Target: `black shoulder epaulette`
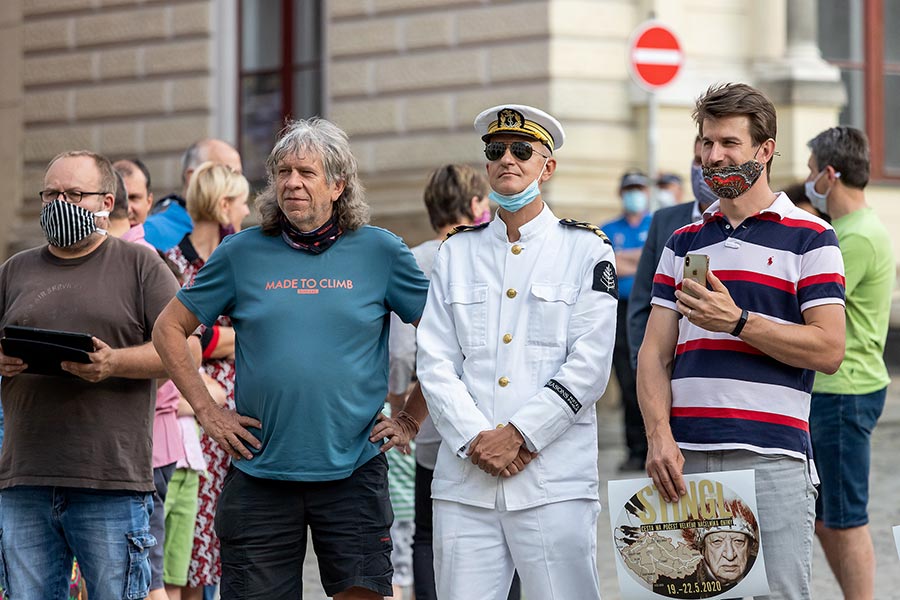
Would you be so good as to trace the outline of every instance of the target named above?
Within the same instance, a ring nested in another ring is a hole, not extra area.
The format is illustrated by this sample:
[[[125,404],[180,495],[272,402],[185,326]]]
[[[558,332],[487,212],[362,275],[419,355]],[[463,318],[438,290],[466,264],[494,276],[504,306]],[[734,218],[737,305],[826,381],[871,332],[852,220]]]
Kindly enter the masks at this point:
[[[490,222],[488,222],[477,225],[459,225],[450,230],[447,234],[445,238],[446,239],[458,233],[470,231],[474,231],[482,229],[488,226]]]
[[[611,242],[604,232],[597,226],[591,223],[587,222],[576,221],[573,219],[560,219],[560,224],[567,226],[581,228],[592,232],[599,237],[606,243],[611,245]]]

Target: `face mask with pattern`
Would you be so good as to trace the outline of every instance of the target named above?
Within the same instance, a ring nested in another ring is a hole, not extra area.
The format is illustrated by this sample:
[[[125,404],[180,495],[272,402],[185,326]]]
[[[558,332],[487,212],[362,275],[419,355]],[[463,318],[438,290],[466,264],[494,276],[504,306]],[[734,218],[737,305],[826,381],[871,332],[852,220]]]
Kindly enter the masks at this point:
[[[757,181],[765,168],[763,164],[756,160],[760,146],[752,159],[738,165],[728,165],[717,167],[703,167],[702,171],[704,180],[712,191],[718,198],[735,199],[747,192]]]
[[[59,199],[43,205],[40,217],[40,224],[46,238],[51,245],[62,248],[72,246],[96,232],[105,235],[106,231],[97,227],[95,221],[95,217],[108,217],[109,211],[103,211],[93,212],[72,203]]]

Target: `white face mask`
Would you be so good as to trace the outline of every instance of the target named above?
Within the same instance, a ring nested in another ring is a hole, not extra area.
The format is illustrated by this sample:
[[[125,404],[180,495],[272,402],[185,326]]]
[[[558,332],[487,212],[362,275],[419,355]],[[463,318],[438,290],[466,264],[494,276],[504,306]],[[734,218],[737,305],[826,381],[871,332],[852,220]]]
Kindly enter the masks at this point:
[[[675,195],[669,189],[657,189],[655,192],[656,209],[674,206],[677,202]]]
[[[820,193],[815,190],[815,186],[818,181],[826,171],[822,170],[814,179],[804,183],[805,194],[815,209],[824,214],[828,214],[827,205],[827,198],[833,187],[833,185],[828,188],[825,193]],[[835,178],[840,178],[841,172],[835,172]]]

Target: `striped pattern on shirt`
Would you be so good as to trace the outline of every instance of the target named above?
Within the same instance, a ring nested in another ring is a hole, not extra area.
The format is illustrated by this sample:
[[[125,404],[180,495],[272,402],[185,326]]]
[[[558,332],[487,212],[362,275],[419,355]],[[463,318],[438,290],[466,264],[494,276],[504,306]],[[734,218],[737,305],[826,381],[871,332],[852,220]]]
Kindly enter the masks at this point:
[[[748,218],[734,230],[714,203],[705,213],[702,221],[677,229],[667,243],[654,278],[652,304],[675,310],[675,290],[681,288],[684,258],[689,252],[710,255],[710,270],[724,283],[738,307],[780,323],[803,323],[802,312],[818,305],[844,303],[843,262],[835,233],[828,223],[796,207],[782,192],[770,207]],[[763,454],[782,454],[806,459],[812,455],[808,423],[809,406],[814,372],[781,363],[728,333],[713,333],[681,319],[672,376],[671,427],[680,447],[693,450],[745,449]]]

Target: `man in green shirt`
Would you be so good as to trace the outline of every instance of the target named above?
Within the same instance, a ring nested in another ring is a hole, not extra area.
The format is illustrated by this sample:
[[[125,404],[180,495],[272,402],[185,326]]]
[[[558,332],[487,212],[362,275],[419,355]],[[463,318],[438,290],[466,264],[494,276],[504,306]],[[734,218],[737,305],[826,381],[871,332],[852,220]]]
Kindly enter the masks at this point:
[[[867,514],[870,436],[884,405],[889,376],[883,358],[896,270],[890,238],[882,222],[866,203],[864,190],[869,178],[869,147],[864,132],[842,125],[823,131],[810,141],[809,175],[806,184],[806,195],[818,210],[829,215],[839,241],[844,262],[846,283],[846,346],[844,362],[833,376],[817,372],[813,390],[809,423],[815,458],[821,480],[820,493],[816,508],[816,533],[846,599],[873,599],[875,560]]]

